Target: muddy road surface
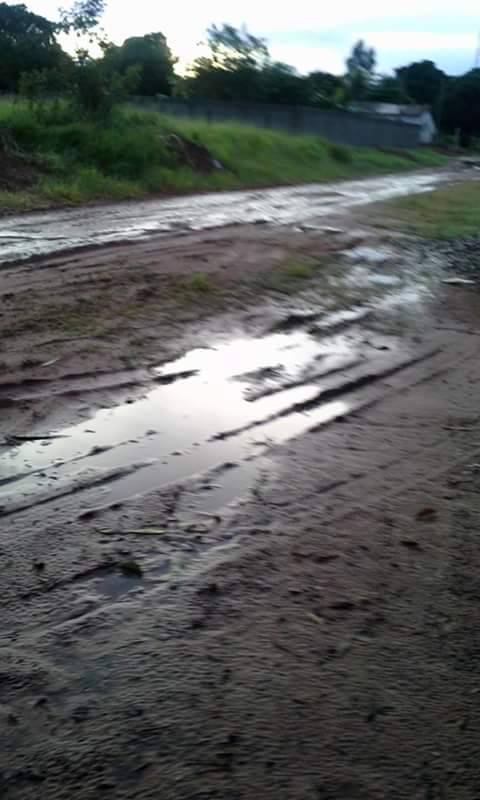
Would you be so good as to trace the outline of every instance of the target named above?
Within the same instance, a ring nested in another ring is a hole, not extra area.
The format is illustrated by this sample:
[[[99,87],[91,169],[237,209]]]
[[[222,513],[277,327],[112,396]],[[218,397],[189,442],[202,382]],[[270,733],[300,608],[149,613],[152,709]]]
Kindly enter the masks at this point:
[[[323,216],[314,187],[258,193],[270,198],[311,192],[315,213],[285,210],[283,220],[147,237],[139,227],[139,241],[69,253],[51,251],[43,226],[29,254],[40,256],[31,262],[4,264],[1,271],[0,364],[0,555],[2,563],[2,629],[0,633],[0,791],[4,800],[93,800],[99,797],[180,800],[385,800],[473,800],[478,797],[480,713],[476,672],[480,643],[478,619],[480,428],[478,409],[480,302],[477,285],[444,285],[447,267],[438,251],[383,227],[381,206]],[[156,209],[149,221],[159,233],[158,203],[120,207],[117,231],[124,231],[143,207]],[[203,225],[214,225],[216,197],[203,197]],[[106,235],[106,226],[94,230],[93,210],[79,242]],[[348,190],[364,198],[374,180]],[[4,261],[20,257],[13,239]]]
[[[261,190],[214,193],[167,200],[163,199],[95,207],[79,208],[23,215],[2,220],[0,235],[0,263],[30,258],[88,246],[92,247],[144,239],[156,235],[166,235],[233,225],[277,223],[281,225],[307,222],[311,219],[346,211],[356,206],[417,192],[427,191],[435,186],[458,178],[458,169],[445,169],[330,184],[317,184]]]

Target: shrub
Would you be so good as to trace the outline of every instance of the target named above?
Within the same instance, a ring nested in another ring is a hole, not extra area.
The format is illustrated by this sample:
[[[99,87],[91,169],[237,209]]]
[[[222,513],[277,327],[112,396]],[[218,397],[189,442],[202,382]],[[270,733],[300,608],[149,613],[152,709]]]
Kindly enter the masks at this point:
[[[347,146],[335,143],[329,143],[328,150],[330,155],[333,160],[343,164],[348,164],[352,162],[352,154],[350,150]]]

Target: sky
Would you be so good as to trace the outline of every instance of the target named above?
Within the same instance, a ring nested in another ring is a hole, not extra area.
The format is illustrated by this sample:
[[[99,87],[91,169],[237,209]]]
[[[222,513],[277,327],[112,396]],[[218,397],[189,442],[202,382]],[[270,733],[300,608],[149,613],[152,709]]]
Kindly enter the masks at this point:
[[[228,22],[238,27],[245,24],[252,33],[266,38],[272,58],[291,64],[303,73],[318,69],[340,74],[344,69],[345,59],[355,42],[361,37],[377,51],[378,71],[387,74],[397,67],[416,60],[431,59],[448,74],[461,74],[474,66],[480,28],[480,5],[477,0],[457,0],[456,5],[449,0],[405,0],[400,4],[377,0],[339,0],[325,4],[318,0],[298,0],[291,2],[248,0],[196,0],[160,3],[156,0],[110,0],[102,23],[110,39],[118,43],[129,37],[155,31],[164,32],[172,50],[180,59],[181,70],[199,54],[198,45],[204,37],[206,28],[212,23]],[[69,0],[22,0],[32,11],[56,19],[58,5],[70,6]]]

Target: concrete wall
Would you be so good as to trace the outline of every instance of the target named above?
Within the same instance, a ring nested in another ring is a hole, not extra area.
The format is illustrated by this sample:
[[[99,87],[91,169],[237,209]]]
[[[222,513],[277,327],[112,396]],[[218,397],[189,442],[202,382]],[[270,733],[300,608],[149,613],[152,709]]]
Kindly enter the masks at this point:
[[[340,144],[380,147],[411,148],[420,145],[420,133],[418,127],[406,123],[380,119],[376,116],[344,111],[321,110],[304,106],[291,106],[245,103],[232,103],[197,100],[185,101],[174,99],[154,99],[132,98],[132,103],[138,107],[154,109],[163,113],[184,117],[201,119],[211,122],[221,122],[235,120],[254,125],[298,134],[302,133],[320,135]]]

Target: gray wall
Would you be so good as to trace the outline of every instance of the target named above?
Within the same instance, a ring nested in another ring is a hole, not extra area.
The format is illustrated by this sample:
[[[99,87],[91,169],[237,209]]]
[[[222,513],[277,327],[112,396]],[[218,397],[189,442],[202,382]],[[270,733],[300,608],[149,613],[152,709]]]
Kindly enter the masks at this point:
[[[229,120],[236,120],[262,127],[286,131],[290,133],[302,133],[320,135],[340,144],[380,147],[388,147],[411,148],[419,145],[419,129],[416,125],[381,119],[376,116],[344,111],[321,110],[304,106],[290,106],[247,103],[232,103],[197,100],[185,101],[174,99],[154,99],[132,98],[132,103],[138,107],[154,109],[164,113],[183,117],[204,119],[210,122],[223,122]]]

